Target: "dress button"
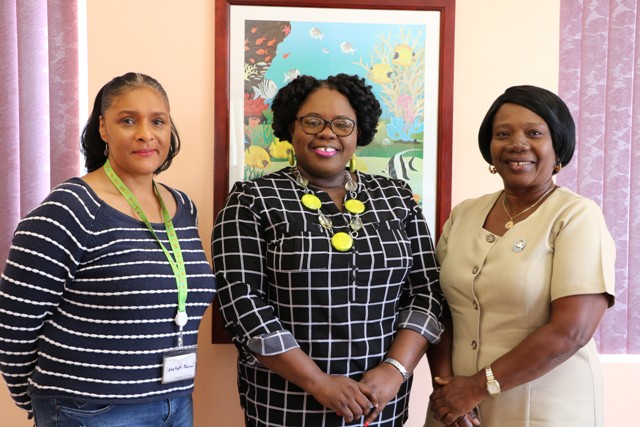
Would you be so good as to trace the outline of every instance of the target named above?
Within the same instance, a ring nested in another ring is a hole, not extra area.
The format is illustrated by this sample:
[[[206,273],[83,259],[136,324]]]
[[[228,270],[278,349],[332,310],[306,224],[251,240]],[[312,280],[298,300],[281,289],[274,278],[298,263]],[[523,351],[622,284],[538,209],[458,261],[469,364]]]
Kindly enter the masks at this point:
[[[478,304],[475,300],[473,303],[473,308],[476,310],[478,310]]]
[[[486,241],[490,243],[492,243],[496,240],[494,235],[490,234],[486,236]]]
[[[471,345],[472,349],[475,349],[473,350],[477,349],[477,343],[475,340],[471,342]]]
[[[472,273],[475,274],[479,271],[479,269],[476,265],[472,270]]]

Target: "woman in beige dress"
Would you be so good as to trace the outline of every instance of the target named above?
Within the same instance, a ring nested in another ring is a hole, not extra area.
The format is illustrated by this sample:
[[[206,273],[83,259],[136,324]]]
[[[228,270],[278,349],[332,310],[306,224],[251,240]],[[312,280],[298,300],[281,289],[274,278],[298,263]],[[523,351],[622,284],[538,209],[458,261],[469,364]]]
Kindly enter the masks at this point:
[[[570,161],[575,147],[575,125],[567,107],[561,99],[547,90],[532,86],[518,86],[507,89],[491,106],[479,130],[480,150],[492,173],[498,173],[504,182],[503,190],[461,203],[453,209],[437,246],[437,256],[441,266],[441,285],[449,305],[451,327],[447,328],[442,344],[432,347],[429,355],[434,385],[426,426],[435,425],[513,427],[603,426],[603,392],[602,375],[593,335],[606,309],[614,304],[614,270],[615,246],[600,209],[594,202],[554,183],[551,177]]]

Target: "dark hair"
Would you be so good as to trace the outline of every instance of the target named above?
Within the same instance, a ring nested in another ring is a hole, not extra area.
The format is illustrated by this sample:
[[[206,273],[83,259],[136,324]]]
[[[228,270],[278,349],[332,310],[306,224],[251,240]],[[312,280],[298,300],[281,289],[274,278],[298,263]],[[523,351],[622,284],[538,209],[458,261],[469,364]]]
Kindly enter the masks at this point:
[[[576,141],[575,130],[575,123],[567,106],[562,99],[552,92],[539,87],[528,85],[510,87],[494,101],[485,116],[479,129],[478,138],[480,150],[484,159],[490,164],[492,163],[490,149],[495,115],[500,107],[506,103],[513,103],[524,107],[532,111],[545,120],[551,134],[554,151],[562,166],[566,166],[570,161],[574,153]]]
[[[319,80],[314,77],[306,75],[299,76],[280,89],[273,100],[271,107],[273,114],[273,126],[274,135],[280,139],[292,142],[291,125],[296,119],[297,112],[310,94],[323,87],[335,90],[345,96],[356,113],[357,126],[359,130],[357,142],[357,146],[364,146],[369,144],[377,131],[378,120],[382,112],[380,105],[372,91],[370,86],[365,83],[365,79],[357,76],[341,73],[334,76],[330,76],[325,80]]]
[[[100,89],[96,96],[92,111],[81,135],[81,150],[85,158],[85,167],[89,173],[103,166],[107,159],[104,153],[105,149],[105,143],[100,136],[100,118],[106,109],[112,105],[116,97],[130,90],[146,87],[156,90],[165,100],[169,106],[168,97],[164,89],[157,80],[145,74],[130,72],[114,78]],[[169,168],[173,159],[178,153],[180,149],[180,140],[178,132],[172,119],[170,117],[171,135],[169,151],[164,163],[153,173],[157,174]]]

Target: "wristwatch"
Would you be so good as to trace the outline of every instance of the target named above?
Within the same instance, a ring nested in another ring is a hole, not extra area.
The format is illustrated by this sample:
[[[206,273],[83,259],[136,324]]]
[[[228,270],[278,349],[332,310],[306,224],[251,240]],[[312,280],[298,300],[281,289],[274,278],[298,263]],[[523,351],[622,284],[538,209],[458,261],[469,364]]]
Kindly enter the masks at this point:
[[[488,366],[484,369],[486,377],[487,380],[486,385],[486,389],[491,396],[495,396],[499,395],[501,391],[499,382],[495,379],[492,370],[490,366]]]
[[[403,378],[403,383],[407,380],[409,376],[407,371],[405,367],[398,361],[395,359],[391,358],[387,358],[383,360],[383,362],[384,363],[390,364],[395,367],[402,376]]]

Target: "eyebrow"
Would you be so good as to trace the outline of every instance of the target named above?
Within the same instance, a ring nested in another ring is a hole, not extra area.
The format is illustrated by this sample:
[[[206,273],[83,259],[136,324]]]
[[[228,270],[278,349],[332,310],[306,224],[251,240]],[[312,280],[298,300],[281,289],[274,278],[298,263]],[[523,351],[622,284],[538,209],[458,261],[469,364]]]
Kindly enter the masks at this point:
[[[322,119],[324,116],[323,114],[315,112],[309,112],[305,114],[297,116],[298,117],[305,117],[310,116],[320,118]],[[341,114],[337,114],[339,115],[334,116],[332,120],[341,118],[348,119],[355,121],[356,119],[357,118],[352,118],[347,115]]]
[[[544,126],[548,127],[548,125],[545,121],[542,121],[538,122],[527,122],[523,124],[528,127],[532,127]],[[510,122],[501,122],[497,123],[494,123],[493,128],[499,127],[503,127],[507,126],[510,127],[514,126],[514,124]]]
[[[140,113],[139,111],[133,110],[122,110],[118,112],[115,114],[122,115],[139,115]],[[169,116],[169,114],[165,112],[160,111],[156,111],[151,113],[153,115],[158,115]]]

